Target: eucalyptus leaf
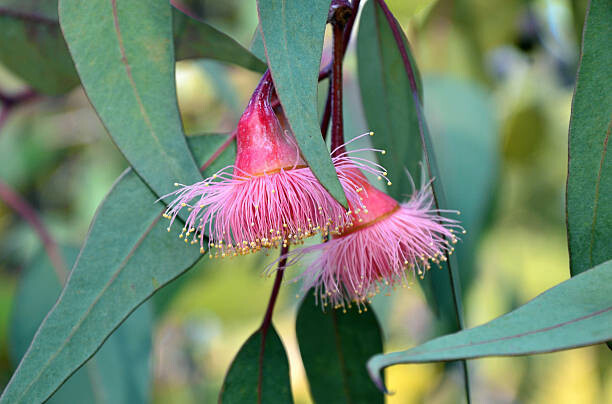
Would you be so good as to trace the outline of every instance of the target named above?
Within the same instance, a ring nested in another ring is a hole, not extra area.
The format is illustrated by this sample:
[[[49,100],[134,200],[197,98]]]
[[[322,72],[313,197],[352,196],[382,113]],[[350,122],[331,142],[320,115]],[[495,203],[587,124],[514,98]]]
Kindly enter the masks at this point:
[[[201,58],[213,59],[224,62],[235,64],[254,71],[264,73],[268,66],[260,59],[241,45],[234,39],[203,21],[188,16],[175,10],[174,17],[174,35],[176,54],[178,60],[184,59]]]
[[[406,74],[401,56],[388,23],[379,5],[371,0],[364,4],[360,20],[357,42],[358,73],[362,102],[369,127],[375,134],[371,139],[374,147],[388,151],[382,163],[388,171],[392,183],[387,192],[397,200],[402,200],[413,191],[410,177],[406,173],[407,169],[416,185],[420,185],[421,169],[420,165],[423,155],[418,118],[409,80]],[[421,79],[413,59],[412,64],[416,72],[417,85],[422,92]],[[407,41],[404,36],[404,42],[410,56],[412,58]],[[399,24],[395,21],[400,30]]]
[[[0,61],[5,66],[38,92],[50,95],[56,95],[65,93],[78,85],[79,80],[58,24],[57,1],[39,0],[0,0]]]
[[[610,24],[612,20],[612,8],[609,0],[592,0],[586,17],[580,61],[573,101],[569,132],[569,156],[566,204],[568,239],[571,275],[575,275],[612,258],[611,242],[612,238],[612,158],[610,136],[612,129],[612,44],[612,28]]]
[[[91,403],[149,403],[152,378],[150,355],[152,350],[151,334],[153,333],[150,306],[145,304],[134,313],[104,344],[99,351],[67,380],[51,397],[47,402],[51,404],[72,402]],[[9,346],[11,359],[16,364],[25,353],[38,327],[59,296],[62,286],[46,254],[42,250],[25,269],[20,280],[12,311]],[[79,250],[74,248],[64,248],[62,253],[67,263],[72,263],[76,260]]]
[[[176,98],[174,53],[172,37],[172,9],[169,2],[146,0],[136,2],[124,1],[91,0],[84,2],[77,0],[61,0],[59,4],[60,24],[84,88],[93,106],[113,139],[132,167],[159,197],[173,191],[173,183],[193,183],[202,179],[185,140]]]
[[[321,136],[317,105],[317,97],[318,77],[326,23],[331,0],[314,0],[307,3],[283,0],[257,0],[261,32],[267,60],[275,85],[276,91],[303,155],[316,177],[335,199],[348,208],[345,194],[338,179],[328,150]]]
[[[376,355],[368,363],[369,372],[379,386],[384,387],[380,375],[381,371],[388,366],[399,364],[434,362],[476,358],[490,356],[505,356],[526,355],[549,352],[595,344],[612,339],[612,295],[607,287],[601,285],[612,285],[612,261],[607,261],[546,291],[517,309],[483,325],[434,339],[407,351]]]
[[[92,222],[87,238],[60,297],[41,325],[28,351],[0,397],[0,403],[28,403],[44,401],[77,369],[95,353],[108,337],[131,313],[157,290],[183,273],[200,259],[199,247],[187,245],[177,237],[178,231],[166,231],[167,224],[160,217],[165,206],[132,169],[128,169],[119,178],[99,208]],[[191,145],[200,163],[207,161],[216,150],[211,148],[227,138],[210,135],[190,138]],[[221,164],[228,165],[233,159],[233,152],[229,148],[203,174],[207,176],[212,175]]]
[[[366,305],[366,311],[354,306],[347,309],[345,314],[341,309],[323,308],[315,303],[314,290],[310,290],[300,304],[296,321],[296,330],[301,355],[308,378],[311,393],[315,403],[350,403],[355,404],[384,403],[384,396],[371,381],[366,370],[366,363],[369,357],[383,351],[382,331],[377,318],[370,306]]]
[[[234,359],[225,378],[219,399],[219,403],[228,404],[256,403],[275,404],[293,403],[289,374],[289,363],[281,340],[271,323],[264,337],[261,329],[252,334],[242,347]]]

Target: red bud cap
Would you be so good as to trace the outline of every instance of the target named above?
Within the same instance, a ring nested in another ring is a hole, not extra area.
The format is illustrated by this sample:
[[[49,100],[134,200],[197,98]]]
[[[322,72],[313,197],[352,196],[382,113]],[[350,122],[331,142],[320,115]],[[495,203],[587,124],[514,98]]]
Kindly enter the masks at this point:
[[[270,103],[270,97],[273,90],[273,83],[269,72],[266,72],[262,78],[238,124],[237,131],[237,153],[235,165],[241,175],[247,174],[256,175],[278,171],[282,169],[291,169],[305,164],[301,156],[295,140],[289,132],[283,129]]]

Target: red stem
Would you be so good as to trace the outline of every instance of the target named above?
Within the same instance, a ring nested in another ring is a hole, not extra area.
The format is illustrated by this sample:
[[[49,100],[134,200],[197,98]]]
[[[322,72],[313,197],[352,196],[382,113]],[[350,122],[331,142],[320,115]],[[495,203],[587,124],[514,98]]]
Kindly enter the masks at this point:
[[[200,168],[201,173],[202,172],[206,169],[223,153],[236,137],[236,131],[234,131],[234,132],[230,134],[228,138],[215,152]]]
[[[0,180],[0,199],[4,201],[8,206],[16,212],[29,223],[38,235],[42,242],[45,250],[49,257],[57,275],[63,285],[66,279],[68,271],[57,244],[55,242],[39,217],[36,211],[30,206],[28,202],[11,189],[7,184]]]
[[[331,90],[331,119],[332,123],[331,134],[331,148],[333,152],[332,157],[344,152],[344,147],[340,147],[344,142],[343,122],[342,99],[343,94],[342,77],[343,43],[343,26],[340,22],[336,22],[332,24],[333,26],[333,40],[332,63]]]
[[[270,325],[272,320],[272,316],[277,298],[279,293],[286,264],[289,247],[282,246],[280,254],[280,260],[278,266],[274,283],[271,294],[269,300],[267,309],[263,320],[260,329],[261,329],[264,340],[268,329]]]

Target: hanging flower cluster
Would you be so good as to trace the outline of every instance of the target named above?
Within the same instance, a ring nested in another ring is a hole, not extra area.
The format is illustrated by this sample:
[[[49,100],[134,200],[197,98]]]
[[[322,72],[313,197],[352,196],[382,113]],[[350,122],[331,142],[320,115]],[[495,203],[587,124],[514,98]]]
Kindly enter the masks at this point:
[[[267,248],[299,244],[306,238],[319,233],[325,236],[342,233],[352,227],[352,217],[322,186],[302,158],[294,136],[287,127],[283,127],[286,119],[279,120],[270,102],[273,86],[270,74],[266,73],[259,84],[238,124],[236,136],[237,142],[237,153],[234,165],[223,168],[211,177],[189,186],[178,184],[180,188],[168,195],[175,198],[163,215],[173,223],[181,209],[186,208],[190,213],[180,235],[186,242],[199,243],[201,252],[205,252],[205,235],[209,235],[210,258],[241,255]],[[351,206],[361,206],[359,191],[361,186],[343,172],[349,163],[358,165],[362,168],[377,175],[386,175],[382,168],[367,161],[351,160],[346,153],[333,158],[340,181]]]
[[[302,157],[281,109],[275,111],[271,104],[275,89],[269,71],[262,78],[238,124],[236,131],[237,151],[235,163],[222,169],[211,177],[192,185],[177,184],[180,188],[168,195],[174,198],[163,215],[173,223],[182,208],[190,212],[180,235],[187,243],[199,244],[202,254],[208,249],[210,258],[241,255],[265,249],[302,244],[304,239],[318,234],[326,238],[327,242],[293,252],[291,263],[305,254],[315,252],[320,254],[303,274],[305,291],[313,287],[323,306],[349,307],[353,301],[359,306],[383,288],[407,284],[407,272],[421,276],[430,268],[431,262],[439,264],[455,249],[451,246],[457,241],[456,232],[462,230],[457,221],[444,217],[434,208],[429,185],[414,193],[407,203],[399,203],[370,184],[362,172],[371,173],[390,185],[385,168],[352,153],[369,150],[385,154],[383,150],[363,149],[346,152],[343,145],[332,152],[332,160],[349,205],[348,212],[322,187]],[[351,142],[367,134],[354,138]]]

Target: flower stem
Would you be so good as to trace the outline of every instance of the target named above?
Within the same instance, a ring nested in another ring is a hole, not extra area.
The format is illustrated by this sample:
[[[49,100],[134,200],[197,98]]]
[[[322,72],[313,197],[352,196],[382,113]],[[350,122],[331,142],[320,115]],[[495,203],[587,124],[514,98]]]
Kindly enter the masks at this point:
[[[332,25],[333,42],[332,53],[332,64],[330,90],[328,99],[331,98],[331,148],[334,156],[341,153],[345,150],[340,147],[344,142],[342,99],[343,95],[342,70],[343,60],[345,48],[348,43],[345,39],[345,27],[348,21],[352,19],[354,14],[352,7],[348,2],[338,1],[332,3],[332,7],[330,11],[330,21]]]
[[[287,260],[287,254],[289,250],[289,246],[282,246],[280,254],[280,259],[276,273],[276,275],[265,315],[260,328],[262,332],[262,337],[265,342],[265,338],[268,329],[271,323],[274,309],[279,292],[282,281]]]

